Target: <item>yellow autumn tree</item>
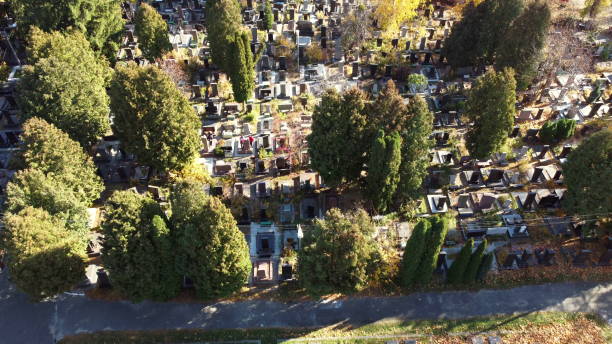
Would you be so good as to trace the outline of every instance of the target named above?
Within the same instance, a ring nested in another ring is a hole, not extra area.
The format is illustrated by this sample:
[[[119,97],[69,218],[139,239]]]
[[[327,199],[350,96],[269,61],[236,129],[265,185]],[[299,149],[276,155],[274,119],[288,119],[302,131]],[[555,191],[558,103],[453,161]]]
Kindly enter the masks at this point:
[[[385,31],[390,31],[392,32],[398,30],[403,23],[416,16],[416,11],[423,0],[378,0],[378,3],[374,11],[374,17],[378,22],[379,26]]]

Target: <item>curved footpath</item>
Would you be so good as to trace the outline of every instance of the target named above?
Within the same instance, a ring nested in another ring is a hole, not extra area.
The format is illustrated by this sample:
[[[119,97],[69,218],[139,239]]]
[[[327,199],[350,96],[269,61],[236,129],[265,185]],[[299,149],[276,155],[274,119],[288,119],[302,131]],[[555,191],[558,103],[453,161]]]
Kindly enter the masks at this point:
[[[417,319],[458,318],[539,311],[590,312],[601,314],[610,324],[612,320],[612,283],[568,283],[528,286],[504,290],[485,290],[474,292],[417,293],[400,297],[374,298],[356,298],[342,301],[285,303],[259,300],[230,303],[194,304],[145,302],[138,304],[92,300],[82,296],[63,295],[52,302],[30,303],[25,295],[16,291],[7,281],[7,274],[3,272],[0,276],[0,342],[9,344],[32,343],[50,343],[72,334],[105,330],[144,330],[186,328],[215,329],[222,328],[289,327],[304,327],[325,326],[343,322],[355,325],[361,325],[388,318]]]

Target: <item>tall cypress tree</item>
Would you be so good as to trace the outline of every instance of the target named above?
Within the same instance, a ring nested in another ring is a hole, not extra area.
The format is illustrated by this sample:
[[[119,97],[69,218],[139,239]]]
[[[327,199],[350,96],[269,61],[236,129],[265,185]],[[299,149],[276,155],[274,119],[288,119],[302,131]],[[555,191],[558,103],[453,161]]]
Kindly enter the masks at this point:
[[[471,283],[475,281],[481,264],[485,255],[485,253],[487,246],[487,242],[485,238],[478,246],[475,252],[471,255],[469,263],[467,267],[463,276],[463,283]]]
[[[476,280],[481,281],[483,281],[486,277],[492,265],[494,256],[493,257],[493,252],[489,252],[484,256],[478,269],[478,271],[476,276]]]
[[[264,0],[264,14],[263,21],[264,29],[267,30],[271,30],[273,26],[274,22],[273,14],[271,6],[269,0]]]
[[[453,263],[450,268],[448,272],[447,279],[448,283],[453,284],[457,284],[462,282],[467,268],[470,262],[474,242],[473,239],[469,239],[467,243],[463,247],[460,252],[458,257]]]
[[[239,102],[246,102],[252,94],[254,87],[254,65],[253,56],[251,51],[247,32],[236,32],[232,44],[232,57],[234,61],[229,72],[235,100]]]
[[[234,59],[232,57],[232,41],[235,37],[235,33],[240,31],[242,23],[242,18],[239,4],[237,0],[208,0],[205,7],[206,15],[206,19],[205,23],[213,62],[227,73],[231,70]]]
[[[517,90],[524,90],[528,87],[535,77],[537,73],[539,63],[542,57],[542,50],[545,44],[551,17],[550,9],[546,1],[538,0],[531,3],[515,21],[504,37],[504,42],[498,50],[495,67],[499,70],[508,67],[513,68],[516,73]]]
[[[385,135],[384,131],[380,130],[378,135],[372,146],[368,167],[367,190],[369,196],[373,201],[375,209],[381,213],[385,212],[391,204],[396,189],[399,181],[399,169],[401,161],[401,138],[396,131],[390,135]]]
[[[406,244],[399,273],[399,278],[400,286],[407,288],[413,285],[417,280],[416,272],[421,262],[426,246],[426,240],[428,237],[431,226],[430,222],[426,219],[421,219],[416,225],[410,238]]]
[[[397,191],[397,199],[401,203],[408,199],[412,199],[417,195],[420,188],[427,173],[427,169],[429,165],[429,150],[432,144],[429,136],[433,129],[433,114],[422,97],[415,97],[410,101],[407,111],[410,116],[404,129],[401,134],[403,139],[402,152],[400,171],[400,181]]]
[[[448,224],[447,219],[437,216],[430,219],[431,225],[431,229],[427,237],[426,244],[422,259],[417,270],[417,281],[424,285],[430,282],[434,271],[436,267],[438,257],[448,230]]]
[[[138,39],[139,47],[142,51],[144,57],[151,61],[162,57],[167,52],[172,51],[172,46],[170,43],[168,33],[168,25],[158,12],[151,6],[146,3],[141,3],[134,18],[135,26],[135,32]]]
[[[466,106],[466,114],[474,124],[469,130],[466,136],[466,146],[473,157],[480,159],[486,159],[503,147],[514,124],[516,93],[516,85],[512,71],[508,68],[502,71],[498,72],[491,70],[477,79],[472,88]]]

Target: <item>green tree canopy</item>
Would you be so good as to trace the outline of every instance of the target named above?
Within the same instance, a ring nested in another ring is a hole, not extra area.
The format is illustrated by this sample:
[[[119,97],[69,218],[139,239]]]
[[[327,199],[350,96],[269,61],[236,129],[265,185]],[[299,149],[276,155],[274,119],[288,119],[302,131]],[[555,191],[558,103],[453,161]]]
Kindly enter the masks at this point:
[[[109,90],[114,121],[113,130],[122,142],[126,149],[136,155],[139,162],[162,171],[181,170],[193,161],[200,149],[201,145],[199,134],[201,122],[189,102],[168,76],[161,70],[155,66],[139,67],[132,62],[124,66],[118,66]]]
[[[475,81],[466,104],[466,114],[474,124],[470,129],[466,137],[466,146],[473,157],[480,159],[485,159],[502,148],[514,124],[516,93],[515,94],[516,84],[513,73],[509,68],[501,72],[489,71]]]
[[[108,66],[95,55],[84,36],[79,32],[63,34],[57,32],[45,33],[37,29],[32,29],[30,38],[31,46],[27,49],[33,65],[25,66],[22,77],[17,87],[17,101],[25,119],[36,117],[43,118],[65,132],[85,147],[91,146],[110,129],[108,108],[109,100],[105,89],[110,73]]]
[[[87,208],[89,204],[83,203],[79,195],[68,185],[54,178],[50,175],[45,175],[42,171],[35,169],[28,169],[17,172],[7,186],[7,191],[6,210],[13,213],[17,213],[22,210],[28,207],[41,208],[53,216],[64,221],[66,228],[78,234],[82,241],[86,242],[88,238],[88,217]]]
[[[371,262],[375,257],[378,250],[378,245],[373,236],[375,228],[368,214],[362,210],[343,214],[339,209],[331,209],[326,215],[326,219],[317,219],[311,229],[305,233],[302,243],[302,247],[298,254],[298,274],[300,282],[311,295],[322,295],[335,292],[349,293],[361,290],[367,285]]]
[[[377,96],[374,102],[370,103],[367,109],[368,119],[369,125],[372,129],[374,137],[379,129],[383,129],[386,133],[390,133],[394,131],[405,132],[410,115],[407,111],[407,108],[402,97],[399,93],[393,80],[389,80]]]
[[[571,119],[560,119],[556,121],[548,121],[544,124],[540,130],[539,135],[541,139],[544,143],[556,143],[568,139],[574,135],[576,126],[576,122]]]
[[[448,62],[454,67],[461,67],[492,63],[498,48],[504,44],[504,35],[522,12],[523,0],[486,0],[476,6],[471,1],[464,9],[462,20],[453,26],[450,36],[446,39],[442,54],[447,57]]]
[[[320,103],[316,108],[313,115],[312,133],[308,136],[309,152],[312,167],[320,173],[326,184],[335,186],[347,181],[354,181],[360,176],[365,160],[365,154],[369,149],[368,133],[369,127],[368,120],[365,114],[365,95],[357,89],[352,89],[341,95],[334,90],[328,90],[323,96]]]
[[[423,285],[430,283],[434,270],[435,270],[439,254],[448,230],[448,223],[446,219],[438,216],[430,218],[431,228],[428,232],[423,253],[422,258],[416,273],[416,282]]]
[[[401,153],[402,141],[397,131],[387,136],[383,130],[379,130],[379,133],[372,146],[368,165],[367,186],[367,195],[372,201],[375,209],[380,213],[384,213],[391,205],[400,179],[399,174],[399,169],[401,162]]]
[[[231,42],[232,48],[232,52],[231,56],[234,60],[229,73],[235,100],[243,103],[250,99],[253,93],[255,84],[254,75],[255,68],[253,59],[253,55],[250,48],[250,42],[247,31],[235,32],[234,40]]]
[[[91,158],[84,152],[82,147],[65,133],[43,119],[35,117],[26,121],[23,126],[23,132],[20,137],[22,150],[18,158],[18,167],[34,169],[39,171],[72,189],[81,204],[89,205],[98,198],[104,187],[100,178],[96,173],[96,167]]]
[[[466,270],[469,266],[472,255],[472,251],[474,243],[473,239],[470,238],[467,242],[462,248],[457,259],[453,263],[450,268],[448,272],[447,279],[448,283],[453,284],[458,284],[465,280]]]
[[[112,60],[118,49],[124,25],[120,0],[11,0],[10,4],[15,15],[19,30],[23,33],[27,32],[31,26],[38,27],[47,32],[56,31],[63,31],[71,29],[77,29],[82,32],[95,50],[100,51]]]
[[[206,2],[205,10],[207,14],[205,23],[211,50],[212,61],[223,70],[227,72],[231,70],[233,61],[231,41],[234,39],[235,33],[240,31],[242,24],[242,19],[240,7],[237,0],[211,0]]]
[[[417,270],[423,258],[423,254],[426,247],[426,241],[429,236],[429,231],[431,227],[431,223],[426,219],[421,219],[417,224],[414,229],[411,236],[406,244],[399,273],[399,278],[400,286],[407,288],[411,286],[418,281]]]
[[[410,102],[407,109],[409,117],[404,129],[401,133],[403,140],[402,153],[400,171],[400,182],[397,191],[397,197],[400,203],[409,199],[413,199],[417,196],[427,172],[430,160],[429,155],[429,151],[432,146],[430,135],[433,130],[433,114],[429,109],[424,99],[420,97],[413,97]]]
[[[496,68],[500,70],[507,67],[513,68],[516,73],[516,83],[518,90],[525,90],[531,83],[537,74],[539,64],[542,58],[542,50],[545,44],[550,24],[551,13],[547,2],[543,0],[537,0],[530,3],[527,7],[505,34],[503,41],[498,50],[495,63]]]
[[[478,246],[475,252],[471,256],[468,264],[463,275],[463,283],[472,283],[476,281],[478,274],[478,272],[482,264],[486,254],[487,242],[485,238]]]
[[[172,50],[172,46],[170,43],[168,33],[168,25],[157,11],[151,6],[146,3],[141,3],[139,6],[134,19],[135,27],[135,33],[138,38],[139,47],[142,52],[144,57],[151,61],[161,58],[164,54]]]
[[[131,300],[139,302],[145,299],[159,300],[163,301],[176,296],[181,285],[181,276],[176,271],[174,263],[175,251],[170,231],[165,222],[165,216],[160,207],[151,197],[139,195],[131,191],[116,191],[107,203],[104,221],[102,227],[105,239],[102,258],[105,267],[108,271],[112,285]]]
[[[197,183],[183,182],[176,185],[171,197],[172,211],[171,222],[176,233],[177,245],[175,252],[177,259],[177,267],[182,274],[189,277],[193,280],[198,296],[203,298],[226,297],[239,290],[247,283],[251,268],[249,250],[244,235],[238,228],[236,222],[229,209],[217,198],[206,195],[201,184]]]
[[[26,293],[33,299],[37,301],[69,290],[83,279],[85,266],[84,260],[85,246],[79,236],[65,229],[62,221],[55,218],[43,210],[28,207],[16,214],[6,213],[4,220],[6,231],[2,244],[10,257],[8,264],[11,280],[18,288]]]
[[[609,218],[612,211],[612,169],[612,130],[605,129],[584,140],[569,156],[563,167],[564,179],[567,188],[564,205],[572,214],[599,214],[601,218]]]
[[[265,30],[271,30],[273,26],[274,22],[274,19],[272,9],[269,0],[264,0],[264,10],[263,25]]]

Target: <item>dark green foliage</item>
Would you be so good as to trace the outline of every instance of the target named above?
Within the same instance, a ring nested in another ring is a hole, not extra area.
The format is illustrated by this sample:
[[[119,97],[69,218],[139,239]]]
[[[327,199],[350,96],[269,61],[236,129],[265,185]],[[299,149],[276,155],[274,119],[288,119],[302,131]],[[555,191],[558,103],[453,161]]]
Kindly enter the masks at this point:
[[[471,259],[473,246],[474,242],[473,239],[469,239],[463,247],[460,252],[458,257],[453,263],[448,271],[447,282],[451,284],[457,284],[461,283],[464,279],[467,269]]]
[[[487,242],[485,238],[478,246],[475,252],[471,256],[468,264],[463,275],[463,283],[472,283],[476,280],[479,268],[482,264],[485,254],[487,246]]]
[[[486,0],[475,7],[472,2],[465,7],[462,20],[453,26],[451,34],[445,41],[443,52],[451,66],[456,67],[471,66],[492,63],[496,52],[504,43],[504,36],[521,12],[523,7],[523,0]]]
[[[64,225],[67,229],[77,233],[83,242],[87,242],[88,228],[88,218],[87,207],[90,205],[82,202],[79,194],[68,185],[59,180],[54,178],[52,174],[46,175],[41,171],[36,169],[28,169],[17,172],[7,186],[6,197],[6,210],[13,213],[17,213],[28,207],[40,208],[56,218],[64,221]]]
[[[420,97],[414,97],[410,102],[407,109],[409,117],[404,129],[401,133],[403,141],[400,171],[400,182],[397,191],[397,197],[400,203],[404,203],[407,200],[416,198],[418,194],[424,179],[427,174],[427,169],[429,165],[429,153],[432,143],[429,137],[433,129],[433,114],[429,109],[424,99]]]
[[[230,211],[218,198],[209,196],[205,193],[201,184],[190,182],[183,182],[176,186],[171,198],[172,210],[171,224],[176,232],[177,244],[175,251],[176,263],[179,272],[193,280],[197,295],[202,298],[209,298],[226,297],[238,291],[247,283],[251,267],[249,251],[244,235],[238,228],[235,220]]]
[[[85,244],[77,234],[67,230],[63,225],[63,221],[50,215],[45,210],[28,207],[15,214],[7,213],[4,218],[5,231],[2,245],[10,257],[8,264],[11,280],[18,288],[28,294],[33,300],[38,301],[69,290],[83,279],[85,266],[84,260]]]
[[[232,53],[232,46],[231,42],[234,38],[236,32],[239,32],[242,24],[242,18],[239,4],[237,0],[212,0],[206,2],[205,8],[207,20],[205,22],[211,51],[212,61],[216,64],[223,70],[227,72],[231,71],[233,62]]]
[[[386,85],[377,96],[374,102],[369,105],[367,110],[368,120],[374,136],[379,129],[383,129],[386,134],[396,131],[402,133],[406,130],[411,114],[409,113],[402,97],[399,93],[393,80],[389,80]]]
[[[448,230],[448,223],[446,219],[438,216],[430,218],[431,228],[428,233],[422,259],[416,273],[416,282],[419,284],[426,285],[430,282],[437,263],[438,256],[439,254]]]
[[[333,90],[328,90],[323,96],[320,103],[316,108],[313,115],[312,133],[307,138],[309,145],[308,151],[310,156],[312,167],[321,174],[326,184],[336,186],[346,181],[355,181],[360,176],[365,160],[365,154],[369,149],[368,132],[369,126],[365,112],[365,97],[362,92],[353,88],[342,95]]]
[[[54,126],[39,118],[34,117],[26,121],[23,125],[23,132],[20,137],[22,150],[18,157],[18,168],[28,168],[38,170],[67,186],[73,190],[80,203],[89,205],[98,198],[104,187],[100,178],[96,173],[96,167],[92,160],[78,143],[70,139],[68,135]]]
[[[385,135],[384,131],[381,129],[372,146],[368,165],[367,188],[367,195],[373,202],[374,208],[380,213],[384,213],[390,206],[399,182],[399,169],[401,162],[401,138],[397,132],[395,132],[389,135]]]
[[[264,29],[267,30],[271,30],[273,26],[274,22],[273,14],[271,6],[269,0],[264,0],[264,14],[263,21]]]
[[[555,121],[548,121],[544,124],[540,130],[539,135],[541,139],[544,143],[556,143],[568,139],[574,135],[575,130],[576,126],[576,121],[569,119],[562,119]]]
[[[298,275],[301,283],[308,293],[317,296],[336,292],[349,293],[361,290],[367,285],[372,263],[378,254],[378,246],[373,236],[375,230],[374,225],[365,211],[361,210],[355,212],[343,214],[339,209],[332,209],[327,214],[325,219],[317,219],[311,229],[305,233],[302,243],[302,247],[298,254]]]
[[[399,273],[400,286],[404,288],[408,288],[418,281],[418,275],[415,274],[420,264],[426,247],[426,240],[429,236],[431,225],[429,221],[425,219],[421,219],[416,225],[410,238],[407,242],[405,248]]]
[[[587,103],[591,104],[595,102],[602,97],[604,90],[602,83],[598,82],[597,82],[594,89],[591,92],[587,100]]]
[[[105,219],[102,228],[105,239],[102,258],[105,267],[109,272],[109,276],[113,286],[132,301],[139,302],[145,299],[150,299],[164,301],[177,295],[181,284],[181,276],[177,273],[173,263],[175,254],[170,232],[164,220],[165,216],[157,203],[151,198],[147,196],[141,196],[131,191],[116,191],[107,203]]]
[[[516,84],[511,70],[506,69],[501,72],[489,71],[475,81],[466,104],[466,114],[474,124],[470,129],[466,137],[466,145],[473,158],[485,159],[502,148],[514,124],[516,93],[515,95]]]
[[[601,217],[606,217],[612,210],[612,156],[612,130],[604,129],[583,141],[569,156],[563,167],[565,183],[567,187],[564,204],[569,212],[575,214],[601,214]]]
[[[30,45],[28,49],[31,65],[24,68],[22,77],[17,87],[17,101],[25,118],[40,117],[53,124],[65,132],[86,148],[93,144],[110,129],[108,111],[109,100],[105,89],[110,70],[106,64],[100,61],[91,49],[85,37],[79,32],[64,35],[56,32],[47,34],[37,29],[32,29],[30,37]]]
[[[493,252],[488,252],[490,253],[485,254],[482,260],[477,272],[476,279],[477,281],[481,281],[485,280],[493,262],[493,258],[494,258]]]
[[[10,0],[11,8],[15,15],[20,33],[26,33],[32,25],[38,27],[47,32],[56,31],[65,31],[71,29],[77,29],[82,32],[95,50],[100,51],[108,58],[112,60],[118,49],[124,25],[120,0]]]
[[[201,144],[199,133],[201,122],[189,102],[168,76],[165,72],[154,66],[140,67],[132,63],[117,68],[109,93],[111,100],[111,108],[114,115],[114,125],[113,130],[129,152],[135,153],[137,158],[140,163],[153,167],[160,171],[179,171],[191,163],[199,151]]]
[[[505,34],[503,42],[498,50],[495,63],[496,68],[500,70],[507,67],[513,68],[516,73],[516,84],[518,90],[525,90],[530,84],[536,76],[539,64],[542,58],[542,50],[545,44],[550,24],[551,13],[546,1],[542,0],[538,0],[529,4],[527,7]]]
[[[135,27],[135,33],[138,38],[138,43],[144,57],[151,61],[161,58],[164,54],[172,50],[172,46],[170,43],[168,33],[168,25],[157,11],[152,7],[146,3],[141,3],[137,11],[134,19]]]
[[[255,66],[254,65],[253,56],[250,47],[250,41],[247,32],[241,31],[243,32],[236,32],[232,44],[232,55],[233,63],[230,70],[230,79],[235,100],[239,102],[246,102],[252,95],[255,84],[254,75]]]

